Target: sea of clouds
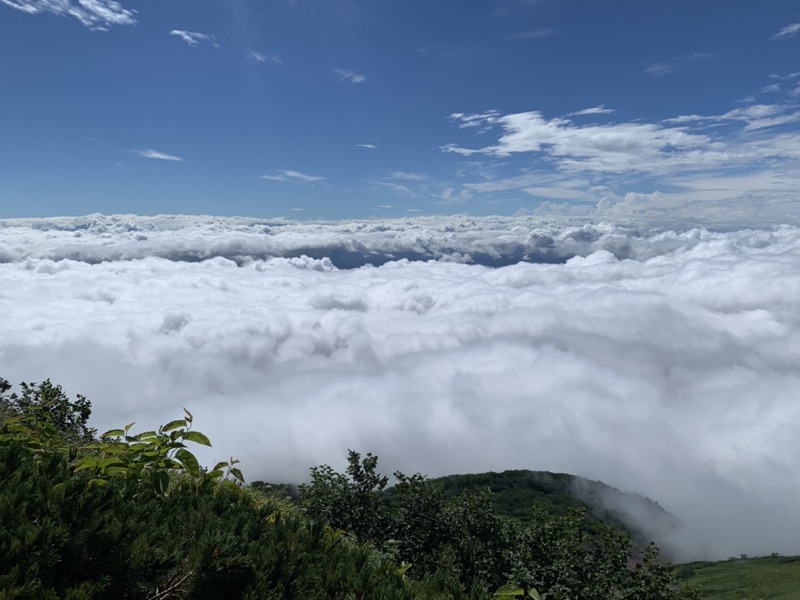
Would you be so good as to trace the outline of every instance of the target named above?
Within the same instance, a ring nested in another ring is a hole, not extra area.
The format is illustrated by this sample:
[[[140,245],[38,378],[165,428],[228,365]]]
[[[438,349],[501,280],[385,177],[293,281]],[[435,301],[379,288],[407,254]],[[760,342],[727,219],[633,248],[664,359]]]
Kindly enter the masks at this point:
[[[13,383],[50,378],[71,394],[85,393],[93,403],[93,424],[102,431],[134,420],[142,430],[181,416],[184,405],[194,413],[196,427],[211,437],[215,448],[198,452],[205,463],[239,457],[248,480],[303,481],[312,465],[344,466],[348,448],[379,454],[382,470],[433,475],[517,468],[570,472],[653,498],[688,526],[677,542],[684,558],[724,558],[732,554],[800,553],[800,227],[718,232],[702,229],[671,230],[521,217],[444,217],[317,223],[214,217],[93,216],[0,221],[0,375]]]

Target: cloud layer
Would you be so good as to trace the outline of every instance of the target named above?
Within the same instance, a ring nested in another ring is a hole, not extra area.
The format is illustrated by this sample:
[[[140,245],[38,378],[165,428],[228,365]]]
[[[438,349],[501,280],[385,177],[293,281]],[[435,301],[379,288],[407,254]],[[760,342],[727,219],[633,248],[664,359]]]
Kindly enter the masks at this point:
[[[431,474],[521,468],[572,472],[652,497],[685,522],[695,537],[680,539],[685,557],[724,557],[741,553],[799,552],[800,524],[795,505],[800,493],[800,404],[795,400],[800,382],[800,228],[715,233],[703,230],[639,232],[614,226],[518,220],[454,218],[314,224],[207,218],[84,217],[0,222],[0,307],[5,325],[0,344],[1,375],[15,382],[49,377],[92,399],[97,427],[113,427],[136,419],[145,428],[176,416],[185,405],[216,445],[203,459],[240,457],[250,479],[300,480],[309,466],[326,462],[342,468],[347,448],[377,452],[385,469]],[[339,270],[330,258],[296,255],[302,247],[334,256],[337,249],[353,247],[382,265]],[[538,245],[560,252],[560,262],[519,262],[518,251]],[[402,249],[433,247],[451,250],[427,261],[394,260]],[[467,248],[495,257],[496,269],[469,261]],[[267,248],[287,256],[268,258]]]

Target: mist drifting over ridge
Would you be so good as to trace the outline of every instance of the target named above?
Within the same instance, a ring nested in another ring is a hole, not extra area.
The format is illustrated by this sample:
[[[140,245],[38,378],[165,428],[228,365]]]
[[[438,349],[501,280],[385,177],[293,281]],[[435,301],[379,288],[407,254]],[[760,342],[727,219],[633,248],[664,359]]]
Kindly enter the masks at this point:
[[[443,217],[314,223],[215,217],[92,216],[0,221],[1,375],[15,382],[51,378],[71,393],[84,393],[93,401],[95,425],[101,429],[135,421],[146,427],[174,418],[185,405],[215,444],[204,459],[239,457],[249,479],[300,480],[315,463],[342,467],[347,448],[376,452],[386,472],[396,469],[433,475],[519,468],[570,472],[651,497],[679,517],[693,535],[680,541],[688,558],[799,551],[800,405],[796,399],[800,381],[800,229],[788,226],[759,230],[660,229],[529,217]]]

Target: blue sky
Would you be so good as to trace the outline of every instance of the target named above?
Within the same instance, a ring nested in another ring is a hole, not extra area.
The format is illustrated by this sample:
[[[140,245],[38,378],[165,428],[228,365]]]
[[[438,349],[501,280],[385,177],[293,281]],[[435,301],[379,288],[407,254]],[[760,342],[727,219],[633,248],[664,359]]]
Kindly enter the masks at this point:
[[[314,218],[356,218],[434,213],[511,214],[519,212],[626,216],[653,210],[741,214],[743,221],[768,207],[771,218],[793,220],[800,182],[800,7],[796,2],[589,0],[401,0],[200,0],[0,0],[0,217],[128,213],[186,213]]]

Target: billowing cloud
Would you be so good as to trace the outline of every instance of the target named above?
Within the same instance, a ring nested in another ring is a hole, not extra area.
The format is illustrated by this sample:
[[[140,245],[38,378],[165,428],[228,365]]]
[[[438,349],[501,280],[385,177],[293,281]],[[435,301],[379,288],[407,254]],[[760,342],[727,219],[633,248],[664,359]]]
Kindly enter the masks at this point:
[[[160,160],[173,161],[180,161],[184,160],[181,157],[169,154],[159,151],[152,149],[144,149],[140,150],[132,150],[130,151],[144,158]]]
[[[0,0],[0,2],[23,12],[30,14],[48,13],[75,18],[90,29],[105,30],[114,25],[136,25],[135,10],[125,8],[121,3],[111,0]]]
[[[717,233],[701,229],[656,230],[529,218],[421,217],[374,221],[296,224],[280,220],[92,215],[86,218],[0,221],[0,310],[6,322],[0,342],[1,375],[15,382],[54,378],[71,393],[85,392],[93,402],[95,425],[101,429],[135,421],[142,430],[177,416],[185,405],[216,445],[200,454],[204,462],[238,456],[249,479],[301,480],[311,465],[326,463],[342,468],[348,448],[377,452],[385,469],[432,474],[524,468],[571,472],[653,497],[685,523],[692,536],[676,540],[687,558],[799,551],[800,443],[798,439],[800,366],[800,229],[790,227]],[[437,260],[407,260],[415,247],[451,248]],[[345,270],[347,252],[373,256],[377,265]],[[520,262],[525,252],[558,255],[558,261]],[[293,248],[296,255],[271,259],[258,249]],[[469,262],[469,253],[485,256],[484,265]]]
[[[262,175],[261,178],[266,180],[283,182],[287,181],[291,181],[309,183],[321,182],[324,181],[324,177],[315,175],[310,175],[291,170],[279,170],[277,173],[269,175]]]
[[[338,68],[333,71],[344,81],[357,84],[366,81],[367,77],[363,75],[348,69],[338,69]]]
[[[799,33],[800,33],[800,23],[793,23],[783,27],[775,34],[770,38],[774,40],[785,38],[792,37]]]
[[[208,34],[174,29],[169,32],[169,35],[177,37],[190,46],[195,47],[202,43],[211,45],[215,47],[219,47],[215,36]]]

